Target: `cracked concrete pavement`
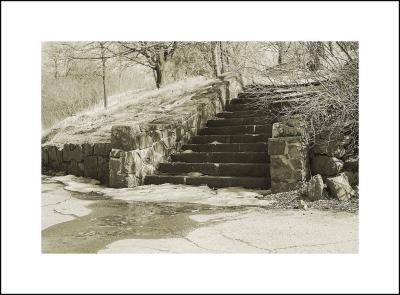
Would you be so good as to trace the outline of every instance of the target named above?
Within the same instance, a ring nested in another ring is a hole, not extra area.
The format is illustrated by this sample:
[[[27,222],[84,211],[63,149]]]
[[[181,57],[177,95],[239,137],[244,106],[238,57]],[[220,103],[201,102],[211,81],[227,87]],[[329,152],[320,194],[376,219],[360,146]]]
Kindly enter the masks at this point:
[[[51,179],[49,180],[42,180],[42,208],[41,206],[42,214],[42,230],[56,224],[72,220],[81,216],[84,216],[90,213],[91,210],[86,207],[92,201],[85,201],[77,199],[72,197],[71,192],[59,188],[59,184]]]
[[[68,181],[64,182],[57,178],[42,178],[42,252],[47,253],[358,253],[358,214],[353,213],[312,210],[270,210],[263,207],[264,203],[258,201],[253,192],[238,190],[215,192],[210,196],[205,188],[193,188],[196,203],[190,203],[190,187],[145,186],[135,190],[122,190],[122,197],[118,195],[119,190],[112,190],[96,185],[91,180],[66,177]],[[220,194],[222,201],[216,200]],[[170,188],[172,192],[169,196],[167,193]],[[148,202],[143,201],[146,194]],[[183,196],[177,195],[182,190]]]
[[[253,208],[242,212],[233,218],[219,214],[220,222],[196,229],[184,237],[177,237],[165,239],[131,239],[117,241],[109,245],[98,253],[163,253],[167,252],[176,253],[358,253],[358,216],[354,214],[341,212],[336,213],[325,211],[275,210],[268,210]]]

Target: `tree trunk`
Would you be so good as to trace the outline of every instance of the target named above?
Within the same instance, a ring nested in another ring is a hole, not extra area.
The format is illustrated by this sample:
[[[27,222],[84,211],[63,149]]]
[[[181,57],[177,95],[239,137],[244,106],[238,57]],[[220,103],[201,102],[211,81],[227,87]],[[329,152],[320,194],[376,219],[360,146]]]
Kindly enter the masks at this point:
[[[278,49],[278,65],[281,65],[283,61],[283,45],[277,45],[279,46]]]
[[[225,63],[226,65],[225,70],[229,71],[230,69],[230,64],[229,59],[230,55],[229,54],[228,48],[226,45],[224,49]]]
[[[58,63],[56,59],[54,61],[54,78],[57,79],[58,77]]]
[[[102,72],[102,78],[103,90],[104,108],[106,109],[108,105],[107,101],[106,84],[106,64],[105,53],[104,48],[102,43],[100,43],[101,51]]]
[[[102,62],[102,68],[103,72],[102,75],[103,91],[104,107],[105,108],[107,108],[108,104],[107,103],[106,84],[106,69],[105,60],[103,57]]]
[[[223,56],[222,42],[218,42],[219,44],[220,61],[221,63],[221,74],[225,72],[225,68]]]
[[[161,65],[157,65],[155,69],[154,68],[155,79],[156,87],[159,89],[163,83],[163,73]]]
[[[221,76],[221,68],[220,57],[218,49],[218,42],[213,42],[211,43],[212,49],[212,53],[213,63],[214,73],[215,77],[218,77],[220,74]]]

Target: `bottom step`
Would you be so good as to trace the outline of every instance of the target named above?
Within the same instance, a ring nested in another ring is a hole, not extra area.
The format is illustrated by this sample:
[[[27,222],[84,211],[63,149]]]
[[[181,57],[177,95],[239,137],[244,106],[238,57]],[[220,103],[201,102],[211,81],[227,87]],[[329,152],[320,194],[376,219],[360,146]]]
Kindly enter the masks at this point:
[[[220,176],[197,176],[175,175],[150,175],[145,177],[145,184],[161,184],[168,183],[175,184],[198,185],[207,185],[212,188],[233,187],[240,187],[258,189],[268,189],[270,186],[269,182],[266,177],[242,177]]]

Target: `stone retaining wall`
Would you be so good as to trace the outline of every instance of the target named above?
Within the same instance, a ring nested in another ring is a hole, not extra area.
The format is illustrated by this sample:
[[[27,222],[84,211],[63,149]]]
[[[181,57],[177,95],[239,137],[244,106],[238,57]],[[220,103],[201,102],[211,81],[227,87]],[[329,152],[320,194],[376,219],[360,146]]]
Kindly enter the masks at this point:
[[[113,187],[132,187],[143,184],[145,176],[154,172],[159,163],[166,161],[169,156],[183,145],[203,127],[207,121],[217,113],[222,111],[227,101],[236,96],[243,89],[238,77],[230,73],[226,73],[217,80],[197,91],[190,100],[164,113],[157,119],[140,126],[136,125],[116,125],[111,127],[111,137],[109,142],[93,143],[68,143],[61,145],[42,144],[42,172],[46,174],[54,174],[58,172],[93,178],[101,181],[101,183]]]
[[[198,130],[205,126],[206,122],[224,109],[225,105],[230,98],[236,97],[241,88],[240,84],[237,77],[224,75],[220,81],[202,89],[191,99],[191,105],[186,104],[178,107],[174,110],[173,116],[163,116],[158,119],[151,122],[145,126],[133,126],[125,125],[113,126],[111,134],[110,173],[110,187],[133,187],[143,184],[145,176],[153,174],[158,167],[159,163],[167,161],[168,157],[197,134]],[[143,129],[148,130],[143,133]]]
[[[111,150],[111,143],[99,143],[91,144],[85,143],[83,144],[65,144],[64,146],[44,145],[42,147],[42,167],[43,173],[52,174],[59,171],[69,174],[88,177],[100,180],[103,184],[108,184],[109,168],[109,154]]]

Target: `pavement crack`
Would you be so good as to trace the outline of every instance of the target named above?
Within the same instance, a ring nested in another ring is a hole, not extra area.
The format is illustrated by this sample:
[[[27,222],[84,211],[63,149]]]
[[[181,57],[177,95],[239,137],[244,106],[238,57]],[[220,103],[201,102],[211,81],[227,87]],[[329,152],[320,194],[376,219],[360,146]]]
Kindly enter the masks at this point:
[[[153,247],[142,247],[144,248],[154,250],[161,252],[171,253],[174,254],[178,254],[177,252],[169,251],[171,250],[157,248]]]
[[[55,206],[60,204],[65,203],[70,200],[72,199],[72,196],[71,192],[67,191],[69,194],[69,198],[63,200],[55,203],[49,204],[47,204],[40,207],[42,207]]]
[[[204,250],[209,251],[216,251],[202,246],[197,243],[178,231],[178,232],[169,227],[167,227],[167,228],[172,235],[178,237],[179,237],[183,239],[197,247]]]
[[[209,251],[214,251],[214,250],[204,247],[200,245],[186,236],[182,234],[178,233],[173,233],[177,236],[183,239],[197,247],[204,250]]]
[[[214,250],[204,247],[200,245],[194,241],[185,236],[182,235],[181,237],[192,244],[201,249],[208,251],[214,251]]]
[[[230,240],[232,241],[236,241],[244,244],[250,247],[252,247],[261,250],[269,252],[267,253],[272,253],[272,250],[270,249],[261,247],[254,245],[247,241],[237,238],[235,238],[228,236],[222,232],[219,231],[219,234],[225,238]]]
[[[79,216],[71,213],[64,213],[59,211],[55,209],[53,209],[53,212],[57,213],[61,215],[74,217],[75,218],[79,218]]]
[[[353,239],[351,240],[347,240],[335,242],[326,243],[312,244],[306,244],[294,245],[290,246],[282,247],[271,249],[271,252],[276,253],[276,251],[288,249],[306,247],[316,247],[320,246],[333,245],[347,242],[351,242],[358,241]]]

